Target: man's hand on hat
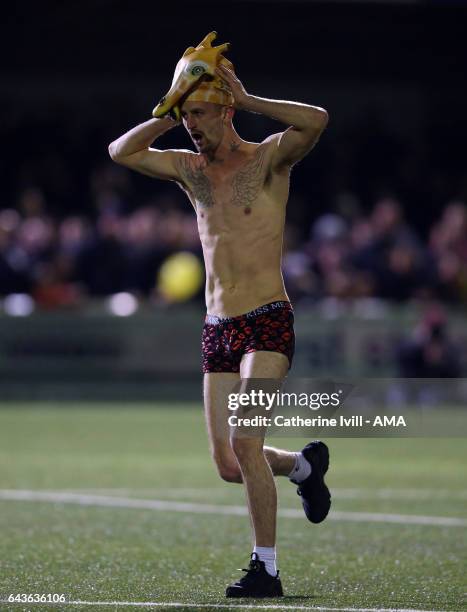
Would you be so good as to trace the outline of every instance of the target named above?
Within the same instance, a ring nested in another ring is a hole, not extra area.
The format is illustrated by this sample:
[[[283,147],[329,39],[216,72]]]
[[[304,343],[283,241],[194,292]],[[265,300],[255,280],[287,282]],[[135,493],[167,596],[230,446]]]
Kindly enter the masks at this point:
[[[231,91],[234,101],[234,107],[238,109],[244,109],[246,105],[249,96],[241,82],[232,70],[221,64],[219,64],[216,69],[216,74],[228,87]]]

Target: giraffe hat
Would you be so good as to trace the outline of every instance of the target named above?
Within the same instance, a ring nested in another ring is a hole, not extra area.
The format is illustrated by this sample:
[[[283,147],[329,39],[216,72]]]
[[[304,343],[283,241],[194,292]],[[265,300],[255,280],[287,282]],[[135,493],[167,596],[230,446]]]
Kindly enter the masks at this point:
[[[215,73],[216,66],[221,64],[233,69],[232,63],[221,54],[229,48],[229,42],[213,47],[211,43],[218,36],[214,30],[208,34],[196,48],[190,47],[186,50],[177,64],[171,87],[167,94],[161,99],[152,112],[153,117],[160,118],[170,113],[175,119],[180,120],[182,103],[186,101],[203,101],[223,105],[233,105],[233,98],[231,92]]]

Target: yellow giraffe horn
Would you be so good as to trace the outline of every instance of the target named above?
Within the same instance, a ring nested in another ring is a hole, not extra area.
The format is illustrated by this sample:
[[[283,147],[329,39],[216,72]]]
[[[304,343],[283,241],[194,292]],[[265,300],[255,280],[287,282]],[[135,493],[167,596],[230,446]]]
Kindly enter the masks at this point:
[[[216,31],[211,31],[209,34],[208,33],[195,49],[199,49],[203,47],[210,47],[213,45],[211,44],[217,37],[217,33]]]
[[[225,51],[228,51],[230,47],[230,43],[224,43],[224,44],[214,47],[217,51],[218,49],[218,53],[221,54]]]

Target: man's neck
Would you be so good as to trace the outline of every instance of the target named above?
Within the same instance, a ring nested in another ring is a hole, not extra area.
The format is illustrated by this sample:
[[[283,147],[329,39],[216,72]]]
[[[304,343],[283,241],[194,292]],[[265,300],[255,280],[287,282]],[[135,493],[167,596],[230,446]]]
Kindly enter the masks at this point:
[[[222,140],[219,145],[215,150],[207,152],[205,155],[208,164],[223,163],[230,158],[229,157],[241,150],[246,141],[242,140],[234,129],[226,130],[226,132]]]

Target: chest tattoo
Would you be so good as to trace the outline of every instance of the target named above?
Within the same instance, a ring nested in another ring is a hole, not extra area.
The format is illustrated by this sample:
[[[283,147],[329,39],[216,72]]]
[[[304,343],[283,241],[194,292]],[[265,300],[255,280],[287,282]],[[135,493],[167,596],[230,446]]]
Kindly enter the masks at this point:
[[[265,147],[259,147],[253,157],[232,176],[231,183],[231,191],[229,203],[238,207],[243,207],[246,214],[251,213],[251,206],[257,198],[262,188],[264,181],[264,167]],[[213,194],[212,182],[205,172],[207,164],[183,155],[179,161],[180,172],[184,183],[192,194],[200,208],[211,208],[215,202]]]
[[[237,172],[232,181],[232,190],[231,203],[235,206],[244,207],[246,212],[257,198],[264,183],[264,174],[263,169],[265,148],[259,146],[254,156],[242,169]]]
[[[193,194],[196,201],[201,208],[210,208],[214,203],[210,180],[208,178],[204,173],[205,165],[195,164],[187,156],[182,156],[180,160],[180,169],[183,180]]]

